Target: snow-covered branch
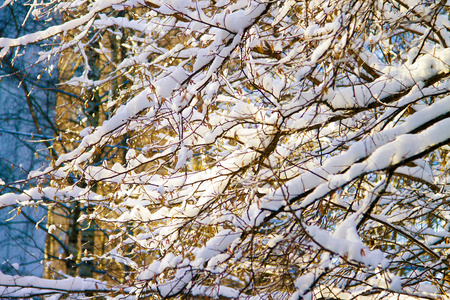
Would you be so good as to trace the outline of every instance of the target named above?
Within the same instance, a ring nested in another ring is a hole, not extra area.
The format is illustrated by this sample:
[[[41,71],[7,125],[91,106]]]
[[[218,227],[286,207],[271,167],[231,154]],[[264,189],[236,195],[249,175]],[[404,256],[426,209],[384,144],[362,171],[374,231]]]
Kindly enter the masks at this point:
[[[35,19],[60,18],[61,24],[15,38],[0,38],[0,56],[13,58],[34,43],[50,45],[38,58],[40,62],[57,55],[60,89],[54,118],[60,144],[52,146],[57,154],[49,164],[30,173],[27,182],[1,183],[0,208],[12,207],[19,214],[24,206],[48,207],[47,228],[60,243],[67,243],[63,256],[48,236],[44,280],[0,274],[0,294],[4,297],[29,297],[56,294],[88,296],[181,298],[198,296],[240,299],[286,299],[414,297],[443,298],[450,290],[448,274],[449,191],[450,63],[448,5],[445,1],[272,1],[240,0],[236,1],[76,0],[62,3],[32,3],[30,13]],[[68,279],[50,279],[68,273]]]

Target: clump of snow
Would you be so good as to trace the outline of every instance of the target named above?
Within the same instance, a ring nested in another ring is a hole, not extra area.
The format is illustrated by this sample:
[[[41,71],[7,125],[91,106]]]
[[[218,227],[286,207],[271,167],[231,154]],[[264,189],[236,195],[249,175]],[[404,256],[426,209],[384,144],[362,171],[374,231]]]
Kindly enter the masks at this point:
[[[50,233],[51,235],[52,232],[56,230],[56,226],[53,224],[49,226],[47,230],[49,234]]]

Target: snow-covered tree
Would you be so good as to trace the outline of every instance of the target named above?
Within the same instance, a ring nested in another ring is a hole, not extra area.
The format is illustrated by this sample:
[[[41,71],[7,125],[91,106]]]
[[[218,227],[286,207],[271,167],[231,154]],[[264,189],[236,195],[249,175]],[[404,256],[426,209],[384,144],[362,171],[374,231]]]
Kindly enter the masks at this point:
[[[15,38],[0,38],[0,58],[11,53],[19,56],[35,43],[48,44],[47,50],[40,53],[37,63],[70,53],[74,75],[65,82],[83,100],[71,114],[77,137],[60,136],[69,152],[59,151],[49,166],[31,173],[27,182],[36,186],[0,196],[0,206],[20,210],[25,206],[75,204],[83,210],[76,222],[88,230],[94,223],[105,238],[100,251],[82,247],[75,256],[78,264],[89,262],[103,271],[88,278],[75,277],[54,268],[54,278],[19,277],[0,274],[0,295],[7,298],[66,294],[71,297],[271,299],[375,299],[394,297],[435,299],[447,297],[450,290],[449,230],[450,224],[449,186],[450,100],[450,37],[449,4],[445,1],[405,0],[333,0],[301,1],[245,0],[194,1],[178,0],[75,0],[66,2],[34,1],[30,6],[30,15],[39,20],[61,18],[61,24]],[[85,116],[95,102],[96,123]],[[124,156],[109,149],[128,149]],[[61,224],[48,224],[49,233]],[[7,0],[3,6],[16,4]]]

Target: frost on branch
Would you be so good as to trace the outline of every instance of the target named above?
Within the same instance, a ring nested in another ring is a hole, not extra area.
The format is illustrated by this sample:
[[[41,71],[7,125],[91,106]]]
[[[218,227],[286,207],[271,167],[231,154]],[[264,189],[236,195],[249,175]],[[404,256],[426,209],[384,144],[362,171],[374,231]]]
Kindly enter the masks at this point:
[[[394,297],[435,299],[447,297],[450,288],[448,252],[449,220],[449,179],[450,105],[449,88],[450,62],[448,6],[445,1],[218,1],[99,0],[33,4],[30,9],[48,17],[62,17],[60,25],[12,39],[0,38],[0,56],[16,55],[33,43],[47,43],[47,51],[40,53],[39,61],[59,56],[60,82],[67,90],[57,111],[60,146],[54,146],[58,154],[48,166],[30,173],[28,181],[33,186],[0,195],[0,206],[20,210],[22,206],[39,205],[49,208],[48,227],[65,252],[61,257],[49,252],[45,277],[28,286],[29,277],[13,278],[0,274],[0,285],[5,296],[22,297],[69,293],[75,297],[132,297],[263,299],[375,299]],[[63,207],[72,218],[71,226],[81,232],[76,236],[53,216]]]

